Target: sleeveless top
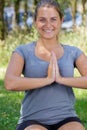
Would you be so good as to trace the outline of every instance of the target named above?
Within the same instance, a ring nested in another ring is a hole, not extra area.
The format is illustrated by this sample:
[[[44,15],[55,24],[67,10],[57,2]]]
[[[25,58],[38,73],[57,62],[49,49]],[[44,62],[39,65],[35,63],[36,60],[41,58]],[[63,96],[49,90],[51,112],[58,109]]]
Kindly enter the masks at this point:
[[[18,123],[19,124],[25,121],[30,120],[34,120],[38,121],[42,123],[48,124],[48,125],[57,123],[64,119],[68,117],[73,117],[77,116],[77,115],[74,108],[75,100],[75,98],[72,87],[73,86],[69,87],[55,82],[50,85],[43,86],[42,88],[33,89],[25,91],[25,95],[21,105],[20,116]],[[23,73],[24,77],[35,78],[40,78],[47,77],[47,73],[49,62],[43,60],[39,58],[35,55],[35,50],[36,42],[32,42],[32,43],[21,45],[17,47],[14,51],[15,52],[17,52],[24,60],[24,65],[22,73]],[[78,57],[83,53],[79,48],[72,46],[66,45],[62,45],[64,50],[64,54],[63,55],[58,61],[58,62],[60,73],[63,77],[73,77],[74,75],[74,73],[75,63]]]

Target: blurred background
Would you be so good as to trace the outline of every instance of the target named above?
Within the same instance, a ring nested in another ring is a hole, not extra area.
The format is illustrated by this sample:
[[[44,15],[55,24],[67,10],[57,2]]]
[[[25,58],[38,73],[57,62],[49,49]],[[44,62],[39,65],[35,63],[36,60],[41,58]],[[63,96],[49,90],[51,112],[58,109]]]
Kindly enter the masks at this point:
[[[17,122],[19,117],[19,113],[21,102],[23,98],[24,94],[23,92],[10,92],[5,89],[4,84],[4,77],[8,63],[13,51],[18,45],[22,44],[26,44],[31,42],[37,40],[38,36],[38,34],[33,24],[33,20],[34,12],[36,5],[39,0],[0,0],[0,130],[15,130]],[[62,8],[62,9],[64,16],[64,20],[61,27],[60,35],[59,39],[61,43],[66,44],[73,45],[79,47],[87,56],[87,0],[58,0]],[[81,89],[74,89],[75,94],[76,98],[76,103],[75,108],[84,125],[86,129],[87,130],[87,90]],[[75,70],[75,76],[79,76],[80,75],[76,69]]]
[[[33,20],[34,10],[36,5],[39,0],[0,0],[0,38],[1,40],[5,40],[6,36],[10,33],[10,34],[15,31],[15,32],[19,30],[30,30],[32,28],[33,24]],[[72,28],[83,26],[87,26],[87,0],[77,0],[69,1],[71,0],[66,0],[66,2],[63,0],[59,0],[57,1],[61,4],[62,10],[64,14],[64,21],[62,25],[62,29],[68,31],[72,30]]]

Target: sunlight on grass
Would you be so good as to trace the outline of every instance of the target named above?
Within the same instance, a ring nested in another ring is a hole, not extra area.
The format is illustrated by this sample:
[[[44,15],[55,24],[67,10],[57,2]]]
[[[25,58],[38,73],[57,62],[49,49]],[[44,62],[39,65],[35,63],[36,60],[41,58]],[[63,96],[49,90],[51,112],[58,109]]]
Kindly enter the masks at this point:
[[[6,69],[7,68],[0,68],[0,79],[3,79],[5,75]]]
[[[80,99],[83,98],[83,99],[87,98],[87,90],[85,89],[86,90],[82,89],[74,89],[74,90],[76,97],[76,98]]]
[[[5,95],[4,94],[0,94],[0,97],[4,97]]]

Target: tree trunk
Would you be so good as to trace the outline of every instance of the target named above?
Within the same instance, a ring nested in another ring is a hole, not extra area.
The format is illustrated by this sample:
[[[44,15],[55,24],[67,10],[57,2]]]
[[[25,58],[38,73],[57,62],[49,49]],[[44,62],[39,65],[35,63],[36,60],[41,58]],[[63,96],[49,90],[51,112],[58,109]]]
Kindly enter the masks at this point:
[[[71,2],[72,12],[73,24],[74,22],[73,27],[74,29],[76,27],[75,22],[75,18],[77,7],[77,0],[72,0]]]
[[[85,5],[87,1],[87,0],[82,0],[83,11],[82,15],[83,19],[83,25],[86,25],[86,9]]]
[[[82,0],[83,10],[84,15],[86,12],[85,3],[86,5],[87,0]]]
[[[5,31],[4,18],[3,16],[4,12],[4,0],[0,0],[0,39],[3,40],[5,39]]]
[[[16,0],[15,3],[15,13],[16,23],[18,23],[18,16],[19,4],[21,0]]]

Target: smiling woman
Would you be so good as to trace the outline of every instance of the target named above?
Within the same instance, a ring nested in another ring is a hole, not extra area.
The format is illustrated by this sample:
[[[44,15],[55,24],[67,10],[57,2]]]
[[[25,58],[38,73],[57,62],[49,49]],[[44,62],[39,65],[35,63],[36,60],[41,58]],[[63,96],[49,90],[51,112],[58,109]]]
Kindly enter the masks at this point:
[[[48,7],[50,8],[46,7],[42,7],[44,8],[39,8],[38,13],[37,19],[36,19],[35,23],[38,31],[41,37],[46,37],[44,38],[50,39],[54,38],[58,35],[60,28],[62,20],[60,20],[60,17],[56,10],[55,11],[53,7]],[[45,12],[47,13],[44,13]]]
[[[43,2],[41,3],[42,5],[41,7],[38,3],[38,5],[35,12],[35,24],[39,33],[42,37],[44,36],[50,39],[50,38],[55,37],[57,36],[60,30],[60,27],[63,20],[63,15],[61,11],[60,12],[60,8],[58,4],[54,6],[50,4],[50,5],[46,2],[48,1],[44,1],[44,5]]]
[[[39,34],[39,37],[37,41],[31,41],[33,42],[25,45],[21,45],[16,48],[13,53],[5,75],[5,83],[6,89],[16,91],[25,91],[25,96],[21,106],[20,118],[19,119],[17,127],[17,130],[73,130],[84,130],[84,128],[79,118],[78,117],[74,108],[75,98],[72,87],[81,88],[87,88],[87,58],[85,55],[79,48],[72,46],[61,44],[60,43],[58,38],[61,27],[62,21],[63,21],[63,17],[59,4],[54,0],[41,0],[38,4],[35,11],[34,23]],[[81,75],[77,78],[78,77],[74,77],[74,68],[77,68]],[[21,77],[21,74],[25,75],[23,76],[25,77]]]

